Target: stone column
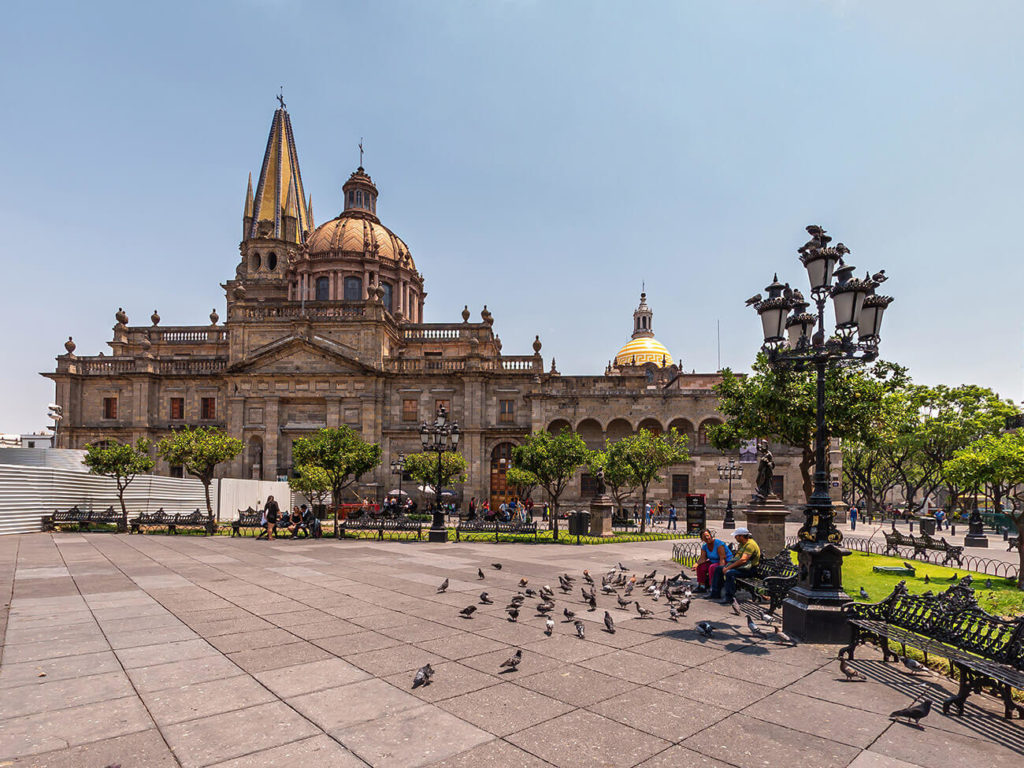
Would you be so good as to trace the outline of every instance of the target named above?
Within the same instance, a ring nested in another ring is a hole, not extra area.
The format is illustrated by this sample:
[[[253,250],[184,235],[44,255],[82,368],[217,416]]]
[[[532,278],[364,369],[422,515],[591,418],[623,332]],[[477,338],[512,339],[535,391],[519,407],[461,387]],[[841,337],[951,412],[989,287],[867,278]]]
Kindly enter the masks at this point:
[[[785,548],[785,522],[789,511],[776,496],[772,495],[764,501],[755,503],[746,510],[746,526],[761,549],[762,557],[767,558],[775,556]]]
[[[275,397],[267,397],[265,401],[264,418],[265,427],[264,460],[264,479],[276,480],[279,454],[279,442],[282,438],[279,426],[279,400]]]
[[[612,499],[606,495],[595,497],[590,501],[590,535],[600,537],[609,537],[614,535],[612,527],[612,521],[614,505]]]

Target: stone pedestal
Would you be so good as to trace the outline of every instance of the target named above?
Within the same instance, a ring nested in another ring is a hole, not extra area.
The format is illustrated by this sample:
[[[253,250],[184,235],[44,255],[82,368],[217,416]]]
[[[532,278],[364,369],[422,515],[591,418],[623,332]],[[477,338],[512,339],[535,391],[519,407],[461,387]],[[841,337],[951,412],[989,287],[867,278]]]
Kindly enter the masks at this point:
[[[597,537],[609,537],[614,535],[612,530],[613,500],[607,496],[599,496],[593,498],[590,503],[590,535]]]
[[[763,558],[769,558],[774,556],[785,549],[785,524],[789,511],[776,496],[772,495],[762,501],[755,501],[746,511],[746,526],[750,531],[752,536],[760,547]]]
[[[851,553],[833,544],[817,542],[801,542],[798,546],[799,581],[788,593],[783,603],[783,630],[807,643],[845,644],[849,642],[849,629],[843,606],[851,601],[842,588],[842,559]]]
[[[965,546],[988,548],[988,539],[984,532],[984,522],[980,519],[972,519],[969,523],[969,531],[964,540]]]

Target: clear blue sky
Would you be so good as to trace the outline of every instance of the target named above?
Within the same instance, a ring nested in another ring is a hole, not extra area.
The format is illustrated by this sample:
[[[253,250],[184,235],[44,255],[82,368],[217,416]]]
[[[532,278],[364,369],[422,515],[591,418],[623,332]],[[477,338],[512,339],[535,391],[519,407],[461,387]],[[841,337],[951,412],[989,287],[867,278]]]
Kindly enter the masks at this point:
[[[284,85],[304,179],[319,224],[341,210],[340,186],[358,163],[357,142],[364,136],[367,168],[380,188],[379,214],[409,245],[427,284],[426,320],[457,321],[463,304],[492,310],[507,354],[528,354],[536,332],[563,373],[598,373],[628,338],[641,281],[646,281],[657,336],[688,369],[716,369],[716,322],[721,322],[721,365],[746,370],[760,343],[759,322],[742,301],[768,284],[773,272],[801,287],[806,280],[796,254],[808,223],[820,223],[852,249],[850,263],[891,275],[885,289],[897,298],[884,322],[883,355],[908,365],[920,383],[980,383],[1020,401],[1022,393],[1021,257],[1018,235],[1008,226],[1021,220],[1024,169],[1021,48],[1024,4],[1017,2],[645,2],[542,0],[351,2],[8,3],[0,35],[0,246],[4,277],[0,432],[42,428],[53,387],[37,372],[51,369],[69,333],[83,355],[107,351],[116,308],[124,305],[133,323],[145,323],[155,307],[166,324],[204,324],[212,306],[224,314],[220,282],[234,275],[247,173],[257,174],[279,86]]]

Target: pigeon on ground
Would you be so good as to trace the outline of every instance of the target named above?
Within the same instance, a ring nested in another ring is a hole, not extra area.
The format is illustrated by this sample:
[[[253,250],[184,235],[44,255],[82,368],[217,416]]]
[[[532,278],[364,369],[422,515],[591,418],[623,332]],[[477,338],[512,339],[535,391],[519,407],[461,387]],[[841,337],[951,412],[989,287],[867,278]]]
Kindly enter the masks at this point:
[[[654,579],[657,573],[657,569],[656,569],[649,574],[648,574],[643,577],[644,581],[649,581]]]
[[[496,570],[501,570],[502,568],[502,564],[500,563],[492,563],[490,566]]]
[[[445,593],[449,585],[449,580],[450,579],[446,578],[437,589],[437,593]]]
[[[468,618],[472,618],[473,613],[477,610],[476,605],[470,605],[463,609],[459,612],[463,617]]]
[[[606,629],[609,633],[614,634],[616,630],[615,629],[614,622],[609,612],[605,610],[604,621]]]
[[[586,582],[594,586],[594,580],[590,575],[588,570],[583,570],[583,577]]]
[[[532,589],[525,589],[524,592],[527,597],[534,597],[538,594]]]
[[[554,610],[554,604],[549,602],[543,602],[537,605],[537,612],[541,614],[547,614]]]
[[[515,593],[510,599],[510,603],[521,605],[525,600],[525,595],[519,593]]]
[[[545,627],[546,627],[545,631],[548,636],[552,634],[554,627],[554,622],[549,616],[545,622]]]
[[[661,590],[656,588],[651,594],[652,600],[653,601],[657,602],[658,601],[661,594]]]
[[[591,592],[588,602],[589,606],[588,611],[592,611],[596,610],[597,606],[596,596]]]
[[[992,583],[991,579],[986,579],[985,584],[985,588],[988,589],[992,589]]]
[[[907,569],[913,572],[914,571],[916,570],[914,566],[910,564],[905,561],[902,562],[903,566]]]
[[[566,573],[559,576],[560,580],[563,580],[570,584],[571,584],[575,581],[575,577],[572,576]]]
[[[524,577],[520,579],[519,584],[520,587],[525,587],[528,583],[528,579]]]
[[[580,587],[581,591],[582,598],[584,602],[588,601],[590,597],[590,593],[583,587]]]
[[[513,671],[517,671],[522,659],[522,650],[518,648],[515,654],[500,665],[501,668],[507,668]]]
[[[952,576],[948,578],[949,583],[950,582],[954,582],[958,581],[959,577],[957,573],[955,571]]]
[[[564,615],[567,621],[573,621],[575,617],[575,613],[566,607],[563,611],[563,615]]]
[[[927,667],[919,662],[915,659],[908,657],[901,657],[902,664],[914,674],[925,671]]]
[[[677,611],[679,616],[685,615],[691,604],[691,600],[687,599],[680,602],[677,607]]]
[[[734,615],[738,616],[741,615],[738,606],[737,600],[734,597],[730,603],[731,609]]]
[[[705,621],[706,622],[699,622],[696,626],[698,633],[705,637],[711,638],[713,634],[713,627],[710,623]]]
[[[618,562],[618,566],[619,570],[624,572],[629,570],[628,568],[624,566],[621,562]]]
[[[778,618],[769,612],[762,611],[761,618],[761,622],[767,624],[773,624]]]
[[[924,583],[926,584],[930,583],[930,578],[928,574],[925,574],[924,579]]]
[[[648,618],[653,615],[653,611],[643,608],[638,601],[634,601],[640,618]]]
[[[413,686],[414,689],[418,687],[427,685],[431,682],[431,678],[434,672],[430,664],[428,664],[418,669],[414,677]]]
[[[797,645],[796,639],[785,633],[777,626],[772,626],[771,628],[774,634],[776,640],[782,643],[793,646]]]
[[[609,585],[602,585],[602,593],[607,594],[617,594],[615,588]]]
[[[493,604],[494,601],[490,599],[486,591],[481,593],[479,599],[481,604],[489,605]]]
[[[511,622],[517,622],[519,614],[519,608],[512,608],[507,610],[508,616],[508,620]]]
[[[895,711],[890,714],[890,719],[907,718],[908,724],[912,719],[919,727],[919,721],[930,713],[931,705],[931,701],[927,699],[911,706]]]
[[[572,588],[568,583],[564,582],[560,582],[560,589],[564,592],[562,593],[567,593],[571,592]]]
[[[627,609],[631,601],[625,599],[621,596],[617,596],[617,600],[618,604],[621,609]]]
[[[584,630],[584,626],[583,622],[577,619],[574,624],[578,638],[585,639]]]
[[[486,578],[481,568],[478,568],[478,579],[482,580]]]
[[[679,613],[674,605],[669,605],[669,616],[670,620],[674,621],[678,621]]]
[[[867,592],[864,588],[865,587],[860,587],[859,596],[863,599],[869,599],[869,595]]]
[[[631,582],[626,585],[624,592],[624,596],[628,596],[632,593],[634,586],[634,584],[635,583]]]
[[[750,616],[747,616],[747,627],[751,634],[756,637],[763,638],[764,634],[759,627],[758,627]]]
[[[845,659],[840,659],[840,670],[845,676],[848,681],[862,682],[866,681],[866,677],[849,665]]]
[[[554,591],[548,586],[546,585],[539,590],[540,596],[544,598],[549,600],[554,598]]]

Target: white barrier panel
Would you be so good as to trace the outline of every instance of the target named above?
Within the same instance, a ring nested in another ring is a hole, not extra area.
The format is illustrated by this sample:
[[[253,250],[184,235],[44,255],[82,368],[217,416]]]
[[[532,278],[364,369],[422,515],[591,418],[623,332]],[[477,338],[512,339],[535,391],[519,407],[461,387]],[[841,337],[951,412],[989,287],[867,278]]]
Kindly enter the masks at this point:
[[[290,509],[290,490],[287,482],[224,478],[219,481],[219,503],[218,522],[222,521],[226,522],[236,519],[239,511],[249,508],[262,509],[270,495],[273,495],[283,513]]]

